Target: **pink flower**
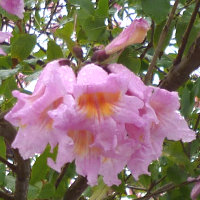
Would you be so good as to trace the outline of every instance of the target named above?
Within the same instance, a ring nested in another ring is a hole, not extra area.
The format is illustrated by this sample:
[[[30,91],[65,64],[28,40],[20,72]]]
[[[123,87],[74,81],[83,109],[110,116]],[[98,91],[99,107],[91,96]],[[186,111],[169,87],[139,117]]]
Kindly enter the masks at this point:
[[[126,76],[123,77],[116,74],[109,74],[99,67],[93,64],[89,64],[82,68],[80,72],[78,73],[76,83],[73,90],[73,95],[66,95],[63,103],[56,109],[49,112],[50,117],[54,120],[54,126],[62,131],[67,132],[67,136],[59,144],[59,149],[57,159],[55,163],[50,159],[48,164],[59,172],[61,168],[65,163],[75,160],[77,171],[80,174],[87,177],[89,184],[93,185],[96,184],[98,174],[103,175],[105,183],[109,185],[120,183],[116,175],[121,171],[126,164],[131,154],[134,150],[130,148],[130,143],[127,139],[127,136],[125,128],[125,123],[131,123],[137,126],[143,126],[143,120],[138,116],[139,114],[138,110],[143,107],[143,102],[136,97],[127,95],[128,83]]]
[[[190,195],[192,200],[196,200],[197,198],[200,194],[200,181],[199,181],[197,182],[196,182],[192,190]],[[199,176],[198,179],[200,178]]]
[[[22,19],[23,18],[24,6],[24,0],[0,0],[0,6],[7,11],[7,12],[17,16]]]
[[[63,60],[58,60],[48,64],[43,71],[40,76],[34,91],[32,95],[25,94],[18,91],[13,91],[13,95],[18,99],[17,103],[12,109],[4,118],[9,121],[14,125],[19,127],[18,133],[12,145],[13,148],[18,148],[20,153],[24,159],[26,159],[32,156],[36,153],[42,153],[48,143],[53,147],[57,144],[59,136],[59,131],[58,131],[52,127],[53,120],[48,114],[49,110],[56,109],[63,101],[63,96],[67,93],[72,93],[72,85],[75,79],[74,72],[73,74],[72,69],[67,66],[60,66],[65,65]]]
[[[129,26],[124,30],[110,43],[105,47],[105,53],[109,55],[121,50],[130,45],[143,42],[143,41],[146,36],[148,29],[149,31],[149,26],[146,20],[142,19],[137,19],[132,22],[130,26]]]
[[[97,184],[97,179],[99,174],[103,176],[106,184],[110,186],[114,184],[118,185],[120,182],[117,177],[118,173],[122,171],[122,170],[126,164],[131,152],[130,145],[126,138],[125,133],[123,126],[115,127],[117,125],[113,124],[115,128],[114,131],[109,122],[106,122],[97,128],[94,126],[78,126],[69,130],[65,138],[60,141],[59,146],[57,158],[56,162],[50,159],[48,161],[49,166],[60,172],[61,169],[64,164],[75,160],[76,168],[77,173],[83,176],[87,176],[88,184],[93,185]]]
[[[12,37],[12,34],[8,32],[1,32],[0,30],[0,43],[3,43],[7,38],[9,41],[10,37]],[[2,55],[6,55],[6,54],[2,48],[0,48],[0,54]]]
[[[170,92],[166,90],[158,88],[145,86],[142,81],[126,68],[122,65],[116,64],[108,65],[108,69],[112,72],[126,76],[129,80],[129,85],[128,94],[136,96],[141,99],[144,103],[144,107],[140,111],[140,116],[144,119],[145,123],[142,127],[135,126],[134,124],[128,123],[126,125],[126,129],[130,139],[134,140],[134,144],[138,144],[139,148],[134,151],[128,163],[128,167],[131,169],[133,176],[137,179],[139,175],[144,173],[148,173],[148,166],[153,160],[157,159],[161,155],[163,142],[165,138],[172,140],[181,140],[184,142],[189,142],[195,139],[195,133],[189,129],[187,123],[178,111],[179,107],[179,100],[177,92]],[[135,89],[136,86],[139,90],[139,91]]]

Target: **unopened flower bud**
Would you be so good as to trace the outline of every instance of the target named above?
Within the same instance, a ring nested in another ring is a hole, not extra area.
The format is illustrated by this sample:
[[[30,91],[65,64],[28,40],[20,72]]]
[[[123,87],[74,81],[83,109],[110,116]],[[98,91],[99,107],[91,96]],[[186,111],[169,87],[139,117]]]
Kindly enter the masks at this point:
[[[81,47],[77,45],[73,47],[73,52],[78,59],[82,60],[83,58],[83,52]]]
[[[92,61],[93,62],[97,62],[95,61],[101,62],[105,60],[110,56],[106,54],[105,50],[98,50],[96,51],[95,51],[91,59]]]
[[[137,19],[132,22],[131,25],[124,30],[110,43],[106,46],[105,50],[106,54],[110,55],[111,54],[116,53],[116,52],[121,50],[130,45],[143,42],[143,41],[146,36],[147,32],[149,29],[149,25],[146,20],[142,19]]]

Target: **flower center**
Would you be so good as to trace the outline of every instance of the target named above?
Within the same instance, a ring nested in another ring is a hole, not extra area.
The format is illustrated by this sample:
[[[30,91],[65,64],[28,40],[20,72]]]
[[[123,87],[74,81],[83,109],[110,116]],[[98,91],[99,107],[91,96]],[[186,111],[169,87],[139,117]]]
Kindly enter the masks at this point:
[[[76,154],[82,157],[86,156],[89,152],[90,150],[90,146],[94,141],[94,137],[92,133],[88,131],[84,130],[80,130],[76,131],[72,130],[68,132],[68,136],[71,137],[74,142],[74,150],[75,154]]]
[[[86,93],[81,95],[78,99],[78,104],[81,109],[85,112],[87,117],[90,118],[96,118],[100,119],[102,115],[102,117],[107,117],[112,115],[114,111],[114,106],[120,99],[121,93],[119,92],[112,93],[106,92],[99,92],[95,93]]]
[[[52,110],[58,108],[58,107],[63,101],[63,97],[61,97],[56,100],[43,111],[40,115],[39,119],[44,123],[46,128],[48,129],[52,129],[53,121],[53,119],[49,117],[50,116],[46,113],[50,110]]]

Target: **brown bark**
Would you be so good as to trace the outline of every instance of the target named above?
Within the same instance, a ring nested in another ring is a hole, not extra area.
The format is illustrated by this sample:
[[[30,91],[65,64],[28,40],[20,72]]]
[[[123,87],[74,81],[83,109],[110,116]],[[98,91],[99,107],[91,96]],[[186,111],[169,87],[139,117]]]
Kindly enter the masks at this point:
[[[164,80],[161,81],[160,86],[162,88],[166,89],[170,91],[175,91],[189,79],[189,75],[200,66],[200,33],[197,38],[193,44],[192,45],[189,51],[185,57],[183,58],[179,64],[173,66],[167,75]]]

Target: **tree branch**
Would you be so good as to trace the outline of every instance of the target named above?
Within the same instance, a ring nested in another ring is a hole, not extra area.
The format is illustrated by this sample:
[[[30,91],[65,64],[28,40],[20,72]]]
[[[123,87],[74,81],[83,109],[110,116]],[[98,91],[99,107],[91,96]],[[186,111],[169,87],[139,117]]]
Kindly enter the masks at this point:
[[[78,177],[75,181],[67,190],[64,196],[63,200],[77,200],[88,186],[87,182],[87,178],[86,178],[82,176],[78,176]]]
[[[62,170],[57,179],[55,183],[55,188],[57,188],[62,180],[64,176],[69,165],[69,163],[68,163],[66,164],[65,164],[63,168],[62,169]]]
[[[2,198],[6,200],[16,200],[13,198],[15,197],[11,195],[4,192],[0,190],[0,198]]]
[[[155,52],[153,56],[152,61],[149,67],[146,75],[144,81],[145,84],[149,84],[151,81],[153,73],[154,68],[156,64],[157,59],[161,51],[163,44],[168,33],[169,28],[174,16],[176,10],[179,2],[179,0],[176,0],[172,8],[171,12],[167,21],[162,31],[159,39],[158,44],[155,50]]]
[[[17,200],[25,200],[27,199],[27,195],[29,183],[30,173],[30,161],[28,160],[23,160],[21,156],[18,151],[19,150],[13,150],[14,154],[14,158],[17,164],[16,167],[16,177],[15,190],[14,199]],[[6,112],[0,114],[0,136],[3,136],[7,141],[10,145],[12,143],[17,133],[16,129],[7,121],[4,118]]]
[[[200,0],[197,0],[196,3],[195,7],[193,12],[189,23],[185,32],[184,33],[181,43],[181,45],[178,51],[178,53],[176,59],[174,61],[174,65],[177,65],[181,61],[185,48],[186,47],[189,36],[192,29],[192,27],[195,21],[196,17],[197,14],[200,6]]]
[[[190,73],[197,69],[200,65],[200,61],[199,57],[200,53],[200,32],[197,38],[191,47],[187,55],[188,56],[185,56],[179,64],[173,66],[170,70],[168,74],[165,78],[165,79],[161,81],[159,87],[166,89],[170,91],[174,91],[178,89],[182,84],[188,80]]]
[[[16,166],[12,164],[2,157],[0,155],[0,161],[6,165],[14,172],[16,172]]]
[[[176,185],[172,183],[167,184],[161,187],[155,191],[150,194],[145,195],[144,197],[137,198],[134,200],[148,200],[152,197],[156,197],[165,192],[167,192],[176,188],[178,188],[185,185],[193,183],[198,182],[200,181],[199,179],[194,179],[194,180],[182,182],[182,183]]]

